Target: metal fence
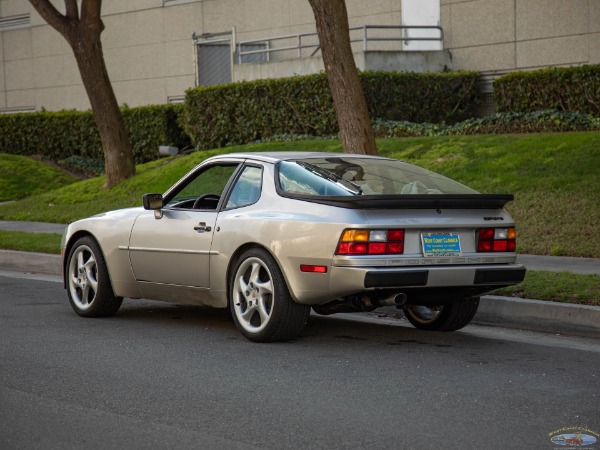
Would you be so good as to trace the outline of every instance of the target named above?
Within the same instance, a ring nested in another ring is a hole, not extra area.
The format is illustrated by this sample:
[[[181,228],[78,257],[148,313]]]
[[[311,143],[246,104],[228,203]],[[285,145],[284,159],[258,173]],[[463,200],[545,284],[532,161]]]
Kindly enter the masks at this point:
[[[219,33],[206,33],[192,36],[195,46],[194,56],[197,85],[207,86],[231,82],[234,64],[262,63],[271,61],[303,58],[313,56],[320,51],[319,39],[316,32],[294,34],[237,42],[235,27],[231,31]],[[350,28],[350,40],[355,50],[405,50],[408,43],[421,41],[438,42],[442,48],[444,37],[442,28],[438,26],[364,25]],[[431,36],[419,35],[431,31]],[[416,37],[410,33],[417,33]]]
[[[317,32],[302,33],[238,42],[236,49],[236,64],[242,64],[250,62],[250,57],[259,55],[266,61],[270,61],[273,54],[283,55],[280,59],[302,58],[308,56],[314,56],[320,49]],[[390,25],[364,25],[350,28],[350,38],[351,44],[362,44],[362,51],[373,49],[373,43],[397,43],[401,48],[391,48],[395,50],[403,50],[402,45],[404,43],[420,41],[439,42],[443,45],[444,35],[441,26],[412,26]],[[424,31],[430,30],[436,36],[411,36],[410,31]],[[263,47],[258,49],[253,49],[254,45]]]

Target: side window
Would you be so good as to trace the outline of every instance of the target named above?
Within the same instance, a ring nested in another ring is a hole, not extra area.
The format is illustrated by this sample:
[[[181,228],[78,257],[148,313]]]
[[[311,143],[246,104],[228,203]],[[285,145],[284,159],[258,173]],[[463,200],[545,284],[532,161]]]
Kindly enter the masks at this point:
[[[191,209],[216,209],[220,198],[227,184],[239,165],[237,164],[231,164],[227,165],[215,165],[207,168],[194,176],[180,189],[171,197],[166,205],[168,207]]]
[[[262,182],[262,168],[249,166],[244,169],[236,182],[226,205],[227,209],[250,205],[258,201],[261,192]]]

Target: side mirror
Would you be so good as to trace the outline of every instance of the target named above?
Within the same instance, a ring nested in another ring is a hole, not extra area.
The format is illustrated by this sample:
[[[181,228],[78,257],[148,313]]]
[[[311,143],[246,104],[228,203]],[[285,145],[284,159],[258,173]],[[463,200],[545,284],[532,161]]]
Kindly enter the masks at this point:
[[[143,201],[143,205],[144,209],[149,210],[157,210],[163,208],[163,199],[162,194],[144,194],[142,199]]]
[[[142,199],[143,201],[143,206],[145,210],[154,210],[154,216],[157,220],[162,218],[163,214],[162,209],[164,205],[162,194],[144,194]]]

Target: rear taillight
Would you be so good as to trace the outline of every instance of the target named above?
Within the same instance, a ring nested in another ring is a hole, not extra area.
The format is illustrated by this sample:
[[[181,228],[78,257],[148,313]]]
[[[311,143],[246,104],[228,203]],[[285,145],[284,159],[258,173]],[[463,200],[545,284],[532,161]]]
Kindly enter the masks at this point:
[[[514,252],[516,249],[516,232],[515,228],[483,228],[478,230],[478,237],[477,252]]]
[[[404,251],[404,239],[405,233],[403,229],[378,230],[358,229],[346,229],[342,234],[336,252],[339,255],[371,255],[402,254]]]

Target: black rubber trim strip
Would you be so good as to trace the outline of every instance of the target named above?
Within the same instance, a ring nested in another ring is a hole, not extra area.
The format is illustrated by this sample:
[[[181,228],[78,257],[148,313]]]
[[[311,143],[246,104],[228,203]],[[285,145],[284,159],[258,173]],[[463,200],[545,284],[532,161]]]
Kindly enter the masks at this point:
[[[412,271],[408,272],[404,271],[386,272],[367,272],[364,282],[365,288],[378,288],[395,287],[418,286],[423,286],[427,285],[429,271],[425,270],[421,271]]]
[[[525,276],[526,270],[525,268],[508,268],[506,269],[477,269],[475,275],[474,284],[504,284],[508,283],[513,284],[522,282]]]

